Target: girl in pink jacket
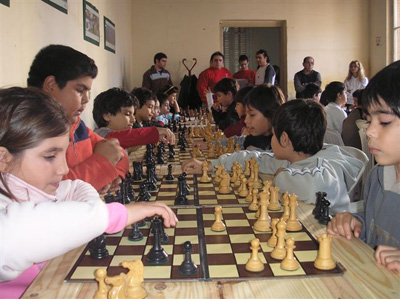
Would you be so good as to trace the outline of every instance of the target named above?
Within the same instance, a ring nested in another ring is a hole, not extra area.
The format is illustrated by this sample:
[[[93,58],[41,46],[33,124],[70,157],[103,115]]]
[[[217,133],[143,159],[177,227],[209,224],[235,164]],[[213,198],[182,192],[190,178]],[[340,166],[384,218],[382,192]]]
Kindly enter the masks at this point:
[[[163,204],[155,203],[135,203],[124,206],[118,203],[106,204],[100,199],[98,193],[91,185],[79,180],[60,181],[68,171],[65,154],[69,143],[69,124],[61,106],[56,102],[38,90],[14,87],[0,90],[0,263],[0,298],[19,298],[40,271],[46,261],[84,244],[104,233],[116,233],[129,225],[147,217],[158,215],[164,218],[164,223],[167,227],[176,225],[177,218],[170,208]]]

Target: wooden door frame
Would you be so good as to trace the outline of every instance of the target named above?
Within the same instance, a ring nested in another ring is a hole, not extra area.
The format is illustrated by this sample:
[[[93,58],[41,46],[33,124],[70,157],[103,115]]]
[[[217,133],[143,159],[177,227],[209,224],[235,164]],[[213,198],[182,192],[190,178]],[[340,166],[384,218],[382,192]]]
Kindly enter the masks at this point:
[[[223,49],[223,27],[257,27],[276,28],[280,28],[280,47],[281,51],[280,60],[281,84],[280,84],[283,92],[286,97],[288,93],[288,88],[287,84],[288,80],[287,75],[287,25],[286,20],[220,20],[220,49]]]

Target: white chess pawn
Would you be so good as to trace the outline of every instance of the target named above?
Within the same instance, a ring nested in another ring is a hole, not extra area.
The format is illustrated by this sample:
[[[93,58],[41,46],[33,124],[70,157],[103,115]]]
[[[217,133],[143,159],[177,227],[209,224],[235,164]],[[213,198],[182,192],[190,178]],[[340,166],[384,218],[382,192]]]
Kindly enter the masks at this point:
[[[215,221],[211,228],[212,231],[221,232],[221,231],[225,231],[226,229],[225,225],[222,221],[222,208],[221,206],[217,206],[216,205],[214,214],[215,216]]]
[[[256,238],[251,241],[251,245],[250,249],[252,250],[251,256],[246,264],[245,269],[251,272],[260,272],[264,270],[264,265],[261,261],[258,255],[258,252],[260,248],[260,243],[259,239]]]
[[[288,238],[286,241],[286,249],[287,253],[286,256],[282,262],[281,261],[280,267],[284,270],[293,271],[298,269],[299,267],[299,263],[294,256],[294,254],[295,242],[293,238]]]

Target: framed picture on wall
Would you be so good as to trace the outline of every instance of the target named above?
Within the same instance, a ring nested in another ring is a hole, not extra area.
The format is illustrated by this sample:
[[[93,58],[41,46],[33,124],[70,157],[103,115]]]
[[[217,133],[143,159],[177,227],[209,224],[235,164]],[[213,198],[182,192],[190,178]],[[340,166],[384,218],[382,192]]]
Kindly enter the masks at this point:
[[[41,0],[44,2],[57,9],[62,12],[67,14],[68,12],[68,0]]]
[[[104,45],[105,49],[113,53],[115,53],[116,49],[116,41],[115,24],[110,20],[106,17],[104,15]]]
[[[100,42],[100,23],[99,12],[97,8],[93,5],[87,1],[83,0],[83,22],[84,26],[83,30],[84,40],[94,44],[95,45],[99,46]]]
[[[2,4],[6,6],[10,7],[10,0],[0,0],[0,4]]]

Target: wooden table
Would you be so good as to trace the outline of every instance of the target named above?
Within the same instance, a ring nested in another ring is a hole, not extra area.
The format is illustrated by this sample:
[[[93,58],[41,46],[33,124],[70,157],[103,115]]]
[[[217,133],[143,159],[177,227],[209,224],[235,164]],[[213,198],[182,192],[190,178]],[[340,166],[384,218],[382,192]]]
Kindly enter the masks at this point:
[[[149,282],[143,284],[150,298],[278,298],[400,298],[400,277],[386,270],[380,266],[376,265],[373,255],[374,251],[359,239],[346,240],[341,237],[336,237],[332,243],[332,257],[347,269],[343,276],[338,276],[318,278],[313,277],[295,278],[271,278],[263,280],[233,281],[187,282]],[[27,290],[22,298],[93,298],[97,288],[97,283],[65,283],[64,279],[81,253],[85,246],[82,246],[48,262],[45,267],[33,283]],[[311,214],[313,206],[299,202],[298,213],[298,218],[315,237],[324,231],[324,227],[317,222]],[[146,149],[142,148],[129,156],[131,160],[141,160]],[[167,167],[157,165],[157,172],[161,175],[167,174]],[[180,174],[182,171],[180,165],[174,165],[173,174]],[[269,177],[260,175],[262,179]]]
[[[143,283],[148,293],[148,298],[278,298],[400,298],[400,278],[394,274],[387,271],[381,266],[376,265],[373,256],[373,250],[362,242],[356,239],[349,241],[339,236],[332,242],[332,251],[334,259],[342,264],[347,270],[343,276],[339,276],[319,278],[272,278],[268,279],[237,282],[214,281],[210,282],[159,282]],[[25,293],[24,298],[93,298],[94,294],[97,289],[97,283],[67,283],[63,281],[68,272],[85,246],[83,246],[48,262],[46,266]],[[312,217],[311,213],[313,206],[300,203],[298,209],[298,217],[311,233],[317,235],[323,232],[324,228]]]

